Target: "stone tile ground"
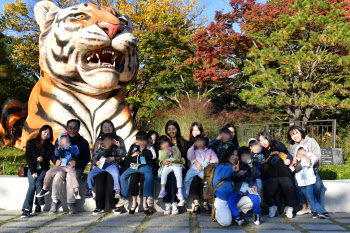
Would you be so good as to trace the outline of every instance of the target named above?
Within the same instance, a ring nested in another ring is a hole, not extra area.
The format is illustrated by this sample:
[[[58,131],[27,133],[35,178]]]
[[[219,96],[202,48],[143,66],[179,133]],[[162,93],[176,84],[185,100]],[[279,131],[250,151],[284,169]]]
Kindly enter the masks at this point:
[[[126,214],[120,215],[114,215],[111,213],[107,213],[96,216],[94,216],[87,212],[76,215],[69,215],[66,213],[61,213],[56,216],[49,215],[45,213],[25,219],[20,218],[21,211],[10,211],[0,210],[0,232],[12,233],[13,232],[79,232],[107,232],[130,233],[335,233],[346,232],[350,233],[350,213],[333,213],[329,220],[312,219],[310,215],[289,219],[284,216],[273,218],[262,216],[262,224],[258,226],[252,223],[252,218],[249,214],[245,217],[250,223],[243,227],[232,225],[229,227],[221,227],[216,223],[211,221],[210,216],[206,215],[192,216],[188,213],[183,213],[177,216],[163,216],[162,213],[156,213],[152,216],[145,217],[142,213],[131,215]]]

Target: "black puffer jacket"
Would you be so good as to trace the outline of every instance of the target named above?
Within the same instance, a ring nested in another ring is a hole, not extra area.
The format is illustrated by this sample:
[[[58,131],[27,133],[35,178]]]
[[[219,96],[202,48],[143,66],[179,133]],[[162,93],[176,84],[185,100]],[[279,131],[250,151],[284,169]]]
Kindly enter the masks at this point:
[[[140,147],[139,145],[135,143],[136,144],[132,144],[125,159],[125,163],[129,168],[131,163],[141,163],[140,157],[142,156],[145,157],[146,163],[145,165],[148,165],[152,167],[153,167],[153,155],[151,151],[146,148],[144,148],[138,156],[132,157],[132,154],[136,152],[136,151],[140,151]],[[140,165],[143,166],[145,166],[144,165]]]
[[[54,153],[54,146],[50,142],[46,143],[43,147],[40,147],[36,146],[35,139],[32,139],[27,142],[25,155],[27,163],[29,167],[31,174],[37,173],[38,172],[37,167],[37,158],[41,156],[43,160],[44,161],[40,162],[41,170],[45,170],[45,171],[49,170],[50,166],[50,160],[52,157]]]

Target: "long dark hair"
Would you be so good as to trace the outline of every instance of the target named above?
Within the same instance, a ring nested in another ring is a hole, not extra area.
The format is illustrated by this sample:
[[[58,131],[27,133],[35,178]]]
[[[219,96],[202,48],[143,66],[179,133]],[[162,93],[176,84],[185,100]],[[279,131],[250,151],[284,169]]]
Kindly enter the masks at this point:
[[[240,160],[240,156],[238,148],[234,147],[229,147],[225,152],[223,156],[220,157],[220,163],[227,163],[229,162],[229,158],[233,155],[234,151],[237,151],[237,154]]]
[[[266,139],[269,143],[270,149],[266,148],[263,147],[263,155],[264,153],[265,157],[268,157],[270,152],[274,151],[275,149],[276,151],[276,141],[272,139],[268,133],[266,132],[259,132],[257,136],[257,140],[260,141],[260,137],[262,136],[262,137],[266,138]]]
[[[104,135],[103,130],[103,125],[106,123],[110,124],[112,126],[113,130],[111,134],[113,134],[114,137],[117,141],[118,136],[117,136],[115,128],[113,122],[110,120],[105,120],[101,123],[100,132],[97,138],[100,139],[102,139]]]
[[[202,124],[199,122],[193,122],[190,127],[190,133],[189,138],[190,146],[192,146],[194,142],[194,138],[192,134],[193,129],[196,125],[201,133],[199,134],[205,136],[204,128]]]
[[[47,125],[44,125],[40,128],[39,133],[34,139],[35,144],[36,146],[42,148],[40,147],[44,147],[50,143],[52,144],[53,140],[53,131],[51,126]],[[42,143],[41,142],[41,135],[43,131],[46,131],[44,130],[49,130],[50,133],[50,137],[47,139]]]
[[[294,143],[295,145],[295,142],[291,137],[290,133],[295,130],[299,131],[301,135],[302,139],[305,139],[306,133],[302,127],[300,126],[294,125],[290,127],[288,131],[288,139],[289,143],[293,145]]]
[[[175,138],[176,137],[177,148],[178,147],[180,151],[183,155],[186,154],[185,148],[183,140],[184,140],[181,134],[181,131],[178,123],[174,120],[169,120],[166,124],[165,129],[165,133],[170,137],[167,131],[167,130],[169,127],[170,126],[174,126],[177,130]]]
[[[233,123],[228,123],[230,124],[226,124],[224,127],[224,128],[228,128],[232,127],[234,129],[235,133],[235,134],[231,141],[232,141],[237,148],[239,148],[239,144],[237,134],[237,130]]]
[[[155,131],[154,130],[150,130],[149,132],[148,130],[148,136],[150,139],[152,135],[156,135],[156,139],[154,145],[154,147],[157,147],[158,142],[159,138],[159,134]]]

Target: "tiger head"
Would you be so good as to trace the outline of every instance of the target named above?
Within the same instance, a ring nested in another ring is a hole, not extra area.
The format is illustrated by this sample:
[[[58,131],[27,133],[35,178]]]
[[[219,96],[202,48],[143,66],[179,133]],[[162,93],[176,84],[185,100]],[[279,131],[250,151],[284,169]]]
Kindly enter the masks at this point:
[[[133,80],[136,76],[139,66],[137,44],[137,40],[132,33],[133,27],[131,20],[127,15],[122,15],[115,9],[108,7],[101,7],[90,3],[86,3],[79,5],[63,9],[57,7],[54,3],[47,1],[41,1],[36,4],[34,10],[35,17],[41,31],[39,43],[40,49],[40,57],[39,62],[42,70],[49,74],[53,79],[74,90],[89,95],[98,95],[110,92],[111,90],[119,88]]]

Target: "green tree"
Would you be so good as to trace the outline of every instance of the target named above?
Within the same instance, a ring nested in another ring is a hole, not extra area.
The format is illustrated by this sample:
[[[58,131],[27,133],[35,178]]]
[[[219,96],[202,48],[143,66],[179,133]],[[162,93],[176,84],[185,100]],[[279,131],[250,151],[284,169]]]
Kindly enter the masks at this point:
[[[349,73],[350,57],[349,53],[350,47],[350,23],[345,20],[344,3],[331,3],[326,0],[297,0],[289,6],[290,10],[288,14],[283,14],[270,25],[268,29],[256,32],[249,35],[253,39],[254,45],[245,62],[243,72],[247,79],[245,88],[239,96],[249,104],[263,108],[270,107],[278,108],[283,107],[287,112],[291,121],[302,120],[305,125],[315,110],[350,109],[350,84]]]

